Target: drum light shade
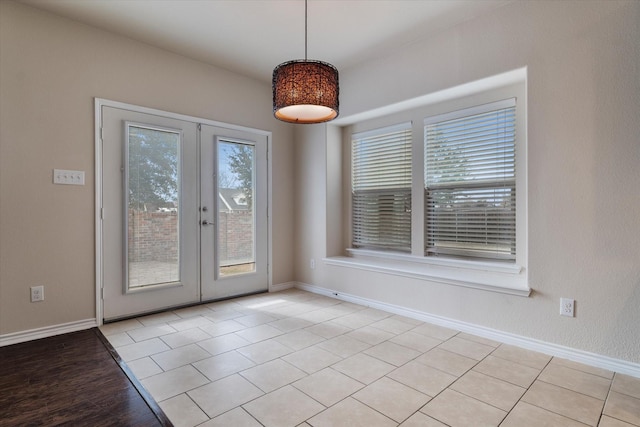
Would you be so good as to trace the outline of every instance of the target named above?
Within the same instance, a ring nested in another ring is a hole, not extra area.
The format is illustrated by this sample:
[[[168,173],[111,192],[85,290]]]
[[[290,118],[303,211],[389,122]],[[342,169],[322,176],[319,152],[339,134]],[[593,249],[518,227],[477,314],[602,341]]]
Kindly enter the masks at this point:
[[[274,69],[272,82],[273,90],[273,107],[274,115],[277,119],[288,122],[306,124],[326,122],[335,119],[339,113],[339,81],[338,70],[332,65],[325,62],[313,60],[294,60],[280,64]]]
[[[339,113],[339,81],[338,70],[331,64],[320,61],[307,59],[307,0],[305,0],[305,59],[287,61],[274,68],[272,81],[273,99],[273,111],[276,118],[285,122],[307,124],[327,122],[336,118]]]

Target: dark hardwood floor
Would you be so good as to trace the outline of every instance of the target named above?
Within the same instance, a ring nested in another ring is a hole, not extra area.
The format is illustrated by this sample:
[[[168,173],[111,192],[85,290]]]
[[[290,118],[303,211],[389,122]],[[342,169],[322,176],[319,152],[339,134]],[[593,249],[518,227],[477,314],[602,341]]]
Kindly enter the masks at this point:
[[[52,426],[59,425],[82,426],[171,426],[170,421],[144,389],[136,387],[137,380],[129,378],[125,372],[128,368],[124,365],[97,328],[86,330],[4,347],[0,347],[0,426]]]

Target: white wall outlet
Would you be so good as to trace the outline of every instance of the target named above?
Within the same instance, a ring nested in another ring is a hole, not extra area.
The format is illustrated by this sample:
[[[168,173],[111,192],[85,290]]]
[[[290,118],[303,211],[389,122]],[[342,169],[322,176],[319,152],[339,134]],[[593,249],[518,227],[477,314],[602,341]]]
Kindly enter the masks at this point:
[[[62,170],[54,169],[53,172],[53,184],[78,185],[85,185],[85,172],[83,171]]]
[[[31,302],[36,302],[45,300],[44,299],[44,286],[40,285],[41,286],[32,286],[30,289],[31,298]]]
[[[560,301],[560,315],[571,317],[574,317],[574,308],[575,302],[573,299],[565,298],[561,298]]]
[[[315,259],[310,259],[310,267],[311,269],[315,269]]]

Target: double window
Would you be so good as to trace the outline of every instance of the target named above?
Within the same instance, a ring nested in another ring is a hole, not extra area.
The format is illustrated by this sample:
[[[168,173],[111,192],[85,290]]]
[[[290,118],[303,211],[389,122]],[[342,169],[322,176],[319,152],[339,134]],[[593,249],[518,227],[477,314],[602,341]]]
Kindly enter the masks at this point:
[[[498,261],[515,261],[517,248],[516,216],[516,163],[517,149],[516,102],[515,98],[423,118],[422,136],[417,134],[411,122],[352,134],[352,248],[405,252],[428,257],[441,257]],[[424,161],[419,169],[420,161],[412,161],[412,153],[424,152]],[[424,187],[424,194],[418,197],[410,190]],[[424,208],[412,210],[412,202]],[[415,230],[415,224],[423,224],[423,230]]]

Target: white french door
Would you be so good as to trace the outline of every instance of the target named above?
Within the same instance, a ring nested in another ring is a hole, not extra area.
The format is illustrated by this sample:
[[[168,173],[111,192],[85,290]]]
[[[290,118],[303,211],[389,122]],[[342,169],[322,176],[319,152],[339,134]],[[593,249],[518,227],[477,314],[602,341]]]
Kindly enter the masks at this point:
[[[267,264],[267,179],[266,165],[267,141],[266,136],[247,132],[202,125],[201,134],[201,217],[202,232],[201,239],[201,287],[203,300],[217,299],[266,290],[268,281]]]
[[[200,124],[181,116],[156,114],[103,105],[101,111],[102,143],[100,147],[101,227],[100,269],[102,276],[102,312],[104,320],[112,320],[188,304],[268,290],[267,257],[267,135]]]

